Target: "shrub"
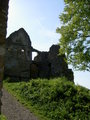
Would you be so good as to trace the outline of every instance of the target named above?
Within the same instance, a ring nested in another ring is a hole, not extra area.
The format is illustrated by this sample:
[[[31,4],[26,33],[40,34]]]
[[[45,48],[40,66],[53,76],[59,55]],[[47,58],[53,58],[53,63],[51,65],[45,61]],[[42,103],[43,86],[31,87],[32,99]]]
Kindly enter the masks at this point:
[[[34,107],[38,112],[48,118],[48,120],[89,120],[90,114],[90,91],[87,89],[83,87],[79,86],[75,86],[72,82],[68,81],[64,78],[56,78],[58,79],[45,80],[47,79],[40,80],[42,79],[32,80],[30,82],[24,83],[26,82],[16,83],[6,83],[7,88],[9,88],[11,92],[12,90],[15,95],[15,93],[17,94],[22,98],[24,98],[25,102],[31,103],[29,104]]]

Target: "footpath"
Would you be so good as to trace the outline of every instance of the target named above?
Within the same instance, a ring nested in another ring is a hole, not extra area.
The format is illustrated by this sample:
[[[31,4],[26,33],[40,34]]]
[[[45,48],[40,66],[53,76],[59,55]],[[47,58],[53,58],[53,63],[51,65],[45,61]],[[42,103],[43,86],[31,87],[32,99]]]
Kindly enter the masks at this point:
[[[38,120],[37,117],[34,116],[33,113],[32,113],[28,110],[26,108],[25,109],[23,105],[18,102],[15,98],[4,89],[3,88],[3,93],[2,102],[3,106],[2,104],[2,114],[6,116],[7,120]]]

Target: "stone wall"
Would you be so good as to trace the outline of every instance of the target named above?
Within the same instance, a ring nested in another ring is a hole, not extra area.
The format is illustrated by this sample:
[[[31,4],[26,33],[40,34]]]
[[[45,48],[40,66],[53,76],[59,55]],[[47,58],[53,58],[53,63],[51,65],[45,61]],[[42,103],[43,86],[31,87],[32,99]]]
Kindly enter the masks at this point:
[[[59,51],[60,47],[59,45],[52,45],[49,50],[48,52],[44,51],[39,51],[32,47],[31,45],[31,41],[28,35],[24,29],[22,28],[17,31],[16,31],[10,35],[7,39],[6,43],[6,47],[5,64],[5,75],[16,79],[17,78],[24,80],[22,79],[39,78],[48,78],[48,79],[52,77],[60,77],[64,76],[68,78],[69,80],[73,81],[73,73],[71,69],[68,69],[68,66],[66,62],[65,61],[65,55],[59,55]],[[32,58],[32,52],[37,52],[38,54],[34,59],[33,61]]]
[[[17,78],[19,77],[19,79],[22,78],[29,79],[30,77],[30,65],[32,61],[32,52],[31,41],[28,35],[24,29],[23,28],[19,29],[20,30],[14,32],[7,38],[6,43],[6,48],[5,63],[5,75],[7,75],[16,79]]]
[[[38,68],[37,77],[44,78],[56,77],[60,77],[64,76],[70,80],[73,81],[74,77],[73,78],[73,73],[71,69],[68,69],[68,66],[66,62],[65,61],[65,55],[59,55],[59,51],[60,47],[59,45],[52,45],[50,48],[49,52],[42,52],[40,53],[35,57],[33,63],[34,61],[34,65],[35,65],[35,63]]]
[[[7,21],[8,7],[9,0],[0,0],[0,114],[1,112],[1,101],[2,91],[1,93],[2,87],[3,74],[4,70],[4,61],[5,47],[6,31],[7,25]]]

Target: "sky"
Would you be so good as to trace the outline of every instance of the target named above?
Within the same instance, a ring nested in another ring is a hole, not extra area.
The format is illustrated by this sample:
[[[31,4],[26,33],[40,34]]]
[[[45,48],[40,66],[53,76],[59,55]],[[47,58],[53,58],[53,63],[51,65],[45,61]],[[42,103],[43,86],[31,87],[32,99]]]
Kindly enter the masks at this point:
[[[61,23],[59,19],[59,15],[63,12],[64,8],[64,0],[10,0],[9,5],[8,23],[7,32],[7,37],[13,32],[23,27],[26,31],[30,37],[32,44],[33,47],[39,50],[44,51],[48,51],[52,44],[58,44],[59,42],[60,36],[61,35],[56,33],[56,28],[61,26]],[[77,84],[85,87],[90,89],[90,72],[88,72],[74,71],[74,80],[75,84]]]

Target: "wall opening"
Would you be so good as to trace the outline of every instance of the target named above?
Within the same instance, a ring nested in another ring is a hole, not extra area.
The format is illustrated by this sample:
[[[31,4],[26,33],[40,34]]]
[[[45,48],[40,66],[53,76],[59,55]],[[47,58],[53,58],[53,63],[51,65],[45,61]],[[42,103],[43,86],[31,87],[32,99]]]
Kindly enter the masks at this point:
[[[36,52],[32,52],[32,59],[33,61],[35,57],[36,57],[38,53]]]

